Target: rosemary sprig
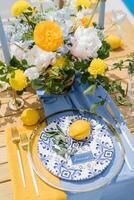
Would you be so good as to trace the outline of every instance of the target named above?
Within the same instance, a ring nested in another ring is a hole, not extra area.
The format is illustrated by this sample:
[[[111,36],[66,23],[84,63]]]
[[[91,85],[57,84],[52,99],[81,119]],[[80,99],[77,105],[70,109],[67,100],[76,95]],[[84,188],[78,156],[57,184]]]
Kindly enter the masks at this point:
[[[63,157],[67,160],[68,158],[76,153],[76,149],[73,149],[72,146],[69,146],[67,138],[65,135],[64,131],[62,130],[60,126],[56,125],[57,129],[58,130],[52,131],[46,131],[46,136],[47,138],[51,138],[53,139],[53,143],[54,143],[53,147],[52,147],[55,152],[59,155]]]

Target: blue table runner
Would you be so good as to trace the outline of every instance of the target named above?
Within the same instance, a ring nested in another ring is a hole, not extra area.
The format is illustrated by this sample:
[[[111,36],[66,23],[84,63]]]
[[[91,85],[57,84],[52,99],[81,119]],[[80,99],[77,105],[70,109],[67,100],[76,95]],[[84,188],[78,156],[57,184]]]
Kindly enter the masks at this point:
[[[98,113],[105,117],[106,118],[115,126],[116,126],[115,122],[111,116],[107,111],[106,106],[108,102],[110,105],[118,120],[121,124],[120,128],[117,127],[118,130],[121,136],[123,144],[124,144],[126,155],[126,159],[122,169],[120,173],[117,178],[113,180],[110,184],[104,187],[97,190],[91,192],[77,193],[73,193],[67,192],[68,200],[103,200],[134,200],[134,153],[130,148],[128,144],[123,136],[122,131],[124,131],[132,146],[134,147],[134,141],[127,127],[121,114],[118,109],[108,94],[106,105],[102,106],[98,106]],[[98,88],[95,93],[94,96],[85,96],[83,93],[86,87],[86,85],[82,85],[79,77],[77,77],[74,84],[69,92],[65,94],[61,95],[51,95],[45,94],[43,90],[42,92],[41,90],[37,92],[42,101],[44,106],[45,114],[47,116],[58,111],[61,111],[65,109],[85,109],[89,110],[92,103],[97,101],[100,95],[105,98],[107,96],[107,92],[101,87]],[[62,181],[61,179],[61,183],[62,185]],[[62,113],[61,116],[63,115]]]

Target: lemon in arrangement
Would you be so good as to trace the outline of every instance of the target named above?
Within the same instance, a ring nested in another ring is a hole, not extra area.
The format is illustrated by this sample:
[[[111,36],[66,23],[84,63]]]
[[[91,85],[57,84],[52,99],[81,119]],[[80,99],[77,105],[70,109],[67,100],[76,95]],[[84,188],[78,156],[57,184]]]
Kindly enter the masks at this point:
[[[91,129],[90,122],[89,122],[85,120],[78,120],[74,122],[70,125],[69,130],[69,136],[74,139],[77,140],[82,140],[89,136],[90,134]]]
[[[105,39],[106,42],[110,45],[113,50],[116,49],[117,49],[123,46],[123,41],[119,36],[113,35],[108,35]]]
[[[34,125],[39,121],[40,117],[38,111],[32,108],[28,108],[24,110],[21,115],[21,119],[24,125],[27,125],[29,126],[32,125],[30,126]]]

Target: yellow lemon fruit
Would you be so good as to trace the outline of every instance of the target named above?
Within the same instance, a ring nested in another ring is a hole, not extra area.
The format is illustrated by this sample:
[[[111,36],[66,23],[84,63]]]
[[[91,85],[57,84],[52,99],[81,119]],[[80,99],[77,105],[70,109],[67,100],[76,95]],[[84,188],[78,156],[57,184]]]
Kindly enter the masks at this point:
[[[29,3],[27,1],[23,0],[18,0],[20,1],[15,2],[12,7],[11,12],[13,16],[18,16],[28,9],[30,7],[31,7]]]
[[[33,125],[34,125],[39,121],[40,117],[38,112],[36,112],[38,111],[32,108],[28,108],[24,110],[21,115],[21,120],[22,120],[24,125],[30,125],[28,126]]]
[[[23,71],[19,69],[17,70],[15,70],[14,74],[15,72],[15,74],[13,78],[12,77],[9,79],[9,83],[12,88],[17,91],[21,91],[25,88],[27,87],[27,79]]]
[[[90,123],[88,121],[84,120],[78,120],[74,122],[70,125],[69,130],[69,136],[74,139],[77,140],[82,140],[89,136],[90,134],[91,126],[90,128]]]
[[[106,37],[105,40],[111,47],[113,49],[115,49],[120,48],[123,44],[123,40],[119,37],[115,35],[110,35]]]
[[[58,49],[63,43],[63,35],[61,27],[55,22],[53,21],[49,21],[45,20],[47,21],[42,21],[37,24],[34,31],[34,40],[36,45],[42,49],[46,51],[54,51]]]

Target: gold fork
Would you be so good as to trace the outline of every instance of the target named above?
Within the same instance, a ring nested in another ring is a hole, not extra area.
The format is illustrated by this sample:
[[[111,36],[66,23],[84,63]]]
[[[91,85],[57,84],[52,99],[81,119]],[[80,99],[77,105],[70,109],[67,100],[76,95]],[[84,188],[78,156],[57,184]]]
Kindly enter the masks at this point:
[[[20,140],[20,138],[18,130],[14,127],[12,127],[11,130],[12,138],[12,142],[16,145],[17,149],[17,155],[19,164],[20,170],[21,175],[24,188],[26,187],[26,183],[25,178],[23,165],[22,160],[21,154],[19,146]]]
[[[28,153],[28,145],[29,141],[27,136],[24,132],[23,134],[20,134],[21,148],[22,146],[23,150],[27,151],[28,160],[31,174],[33,183],[35,190],[37,196],[39,196],[39,191],[36,179],[35,174],[33,169],[31,160]]]

